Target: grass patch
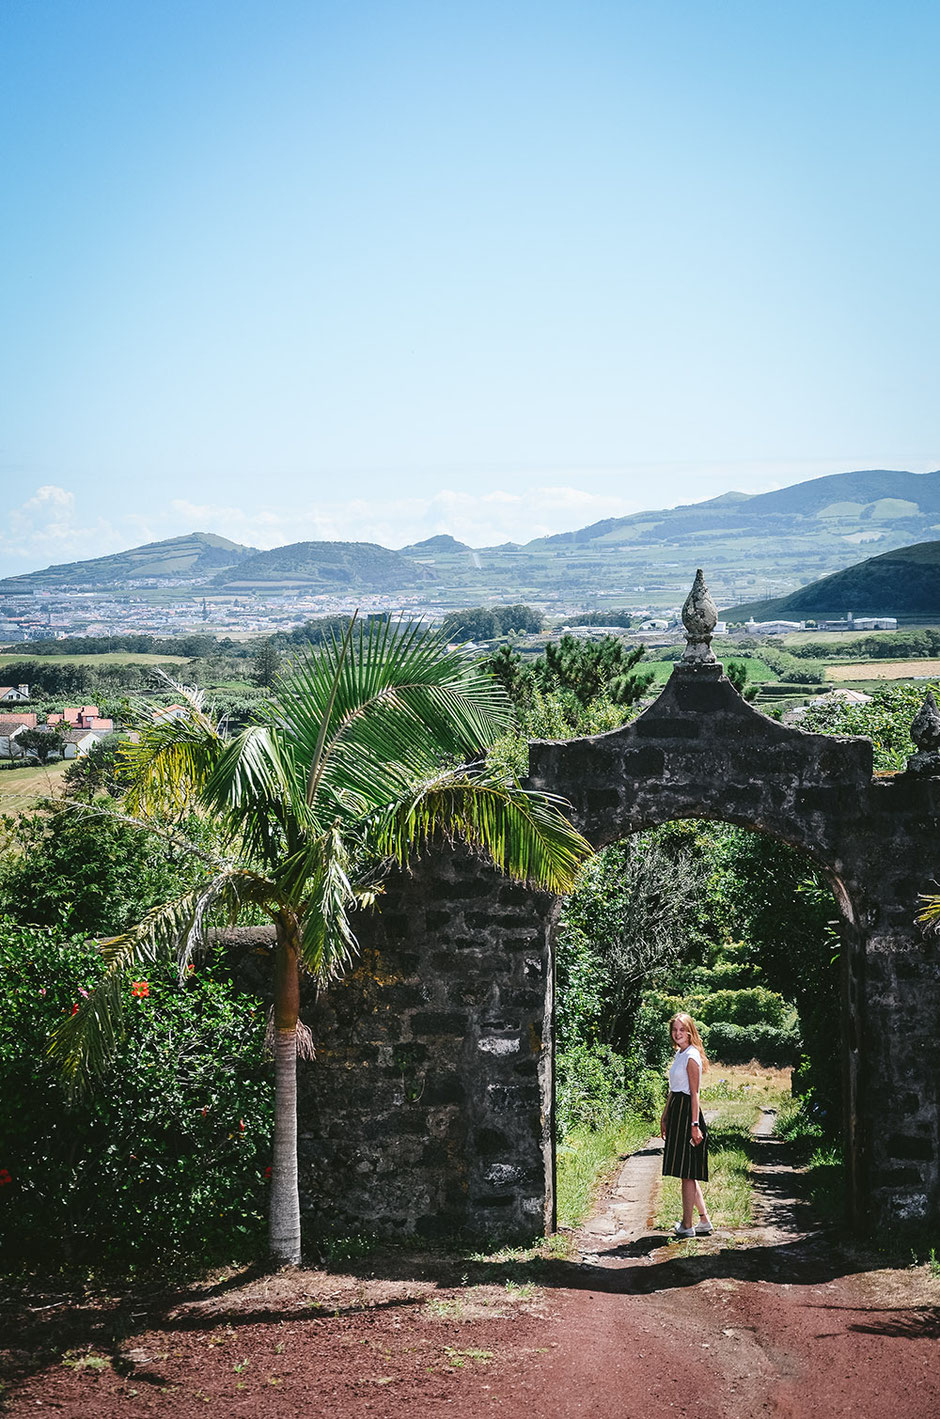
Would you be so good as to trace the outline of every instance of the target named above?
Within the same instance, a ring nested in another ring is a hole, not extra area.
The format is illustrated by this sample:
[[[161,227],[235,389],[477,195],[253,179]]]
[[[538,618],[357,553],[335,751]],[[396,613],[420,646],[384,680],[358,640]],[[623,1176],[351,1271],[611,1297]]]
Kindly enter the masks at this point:
[[[70,761],[60,760],[50,765],[25,768],[0,768],[0,811],[21,810],[33,805],[42,798],[56,796],[61,793],[63,776]]]
[[[846,1191],[844,1151],[841,1144],[829,1138],[813,1114],[811,1102],[807,1097],[787,1100],[777,1118],[774,1134],[791,1145],[795,1159],[804,1165],[805,1189],[820,1219],[826,1223],[844,1222]]]
[[[612,1121],[599,1129],[592,1129],[584,1125],[573,1128],[557,1146],[556,1188],[558,1225],[562,1227],[577,1227],[590,1212],[600,1185],[606,1180],[617,1161],[636,1151],[648,1141],[652,1130],[649,1120],[636,1115],[629,1115],[622,1120]]]
[[[704,1076],[700,1097],[703,1109],[731,1103],[744,1103],[781,1110],[791,1102],[791,1070],[767,1067],[755,1064],[727,1065],[714,1062]]]

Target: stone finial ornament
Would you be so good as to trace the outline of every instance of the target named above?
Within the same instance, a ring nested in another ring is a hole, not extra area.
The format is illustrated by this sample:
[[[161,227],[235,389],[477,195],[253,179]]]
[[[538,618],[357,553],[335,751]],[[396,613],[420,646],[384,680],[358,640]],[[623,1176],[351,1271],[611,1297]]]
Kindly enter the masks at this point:
[[[711,648],[711,637],[718,620],[717,610],[705,584],[702,569],[698,569],[690,592],[682,609],[682,621],[686,630],[687,644],[680,663],[686,666],[693,666],[717,664],[717,659]]]
[[[907,768],[909,772],[931,775],[940,775],[940,712],[932,690],[927,690],[922,704],[910,727],[910,735],[916,747],[917,752],[909,758]]]

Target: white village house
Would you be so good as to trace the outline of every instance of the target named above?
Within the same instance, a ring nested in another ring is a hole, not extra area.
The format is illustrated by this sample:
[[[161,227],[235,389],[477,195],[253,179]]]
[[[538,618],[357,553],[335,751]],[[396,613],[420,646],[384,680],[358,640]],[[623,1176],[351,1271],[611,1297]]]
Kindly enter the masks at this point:
[[[114,732],[113,719],[102,716],[97,705],[85,705],[80,707],[66,707],[63,712],[49,714],[45,725],[38,725],[38,716],[33,712],[9,715],[0,714],[0,759],[23,760],[31,755],[17,742],[20,734],[27,729],[59,728],[61,736],[61,751],[59,757],[68,760],[85,755],[97,744]]]
[[[29,701],[29,685],[21,684],[17,686],[0,686],[0,705],[22,704]]]

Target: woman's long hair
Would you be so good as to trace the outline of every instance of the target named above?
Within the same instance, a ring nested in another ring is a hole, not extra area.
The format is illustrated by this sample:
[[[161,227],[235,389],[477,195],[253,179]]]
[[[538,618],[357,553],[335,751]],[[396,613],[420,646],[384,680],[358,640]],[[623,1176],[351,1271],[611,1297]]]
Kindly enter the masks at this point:
[[[690,1044],[695,1046],[701,1054],[703,1072],[709,1068],[709,1062],[697,1027],[692,1017],[687,1012],[678,1012],[672,1018],[669,1023],[670,1040],[675,1044],[673,1037],[673,1027],[677,1022],[688,1030],[690,1038]]]

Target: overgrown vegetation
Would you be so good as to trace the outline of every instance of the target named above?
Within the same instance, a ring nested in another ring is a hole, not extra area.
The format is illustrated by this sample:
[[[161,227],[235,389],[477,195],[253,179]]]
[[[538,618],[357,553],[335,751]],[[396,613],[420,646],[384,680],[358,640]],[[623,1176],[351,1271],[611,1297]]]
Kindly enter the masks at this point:
[[[0,1251],[7,1261],[140,1269],[180,1262],[205,1263],[253,1257],[263,1238],[273,1108],[267,1060],[263,1056],[264,1012],[259,1000],[239,991],[218,952],[205,959],[183,980],[167,965],[151,967],[139,980],[127,982],[126,1029],[98,1090],[84,1099],[72,1102],[47,1052],[49,1033],[86,998],[103,970],[100,955],[86,939],[0,917],[0,1178]]]

